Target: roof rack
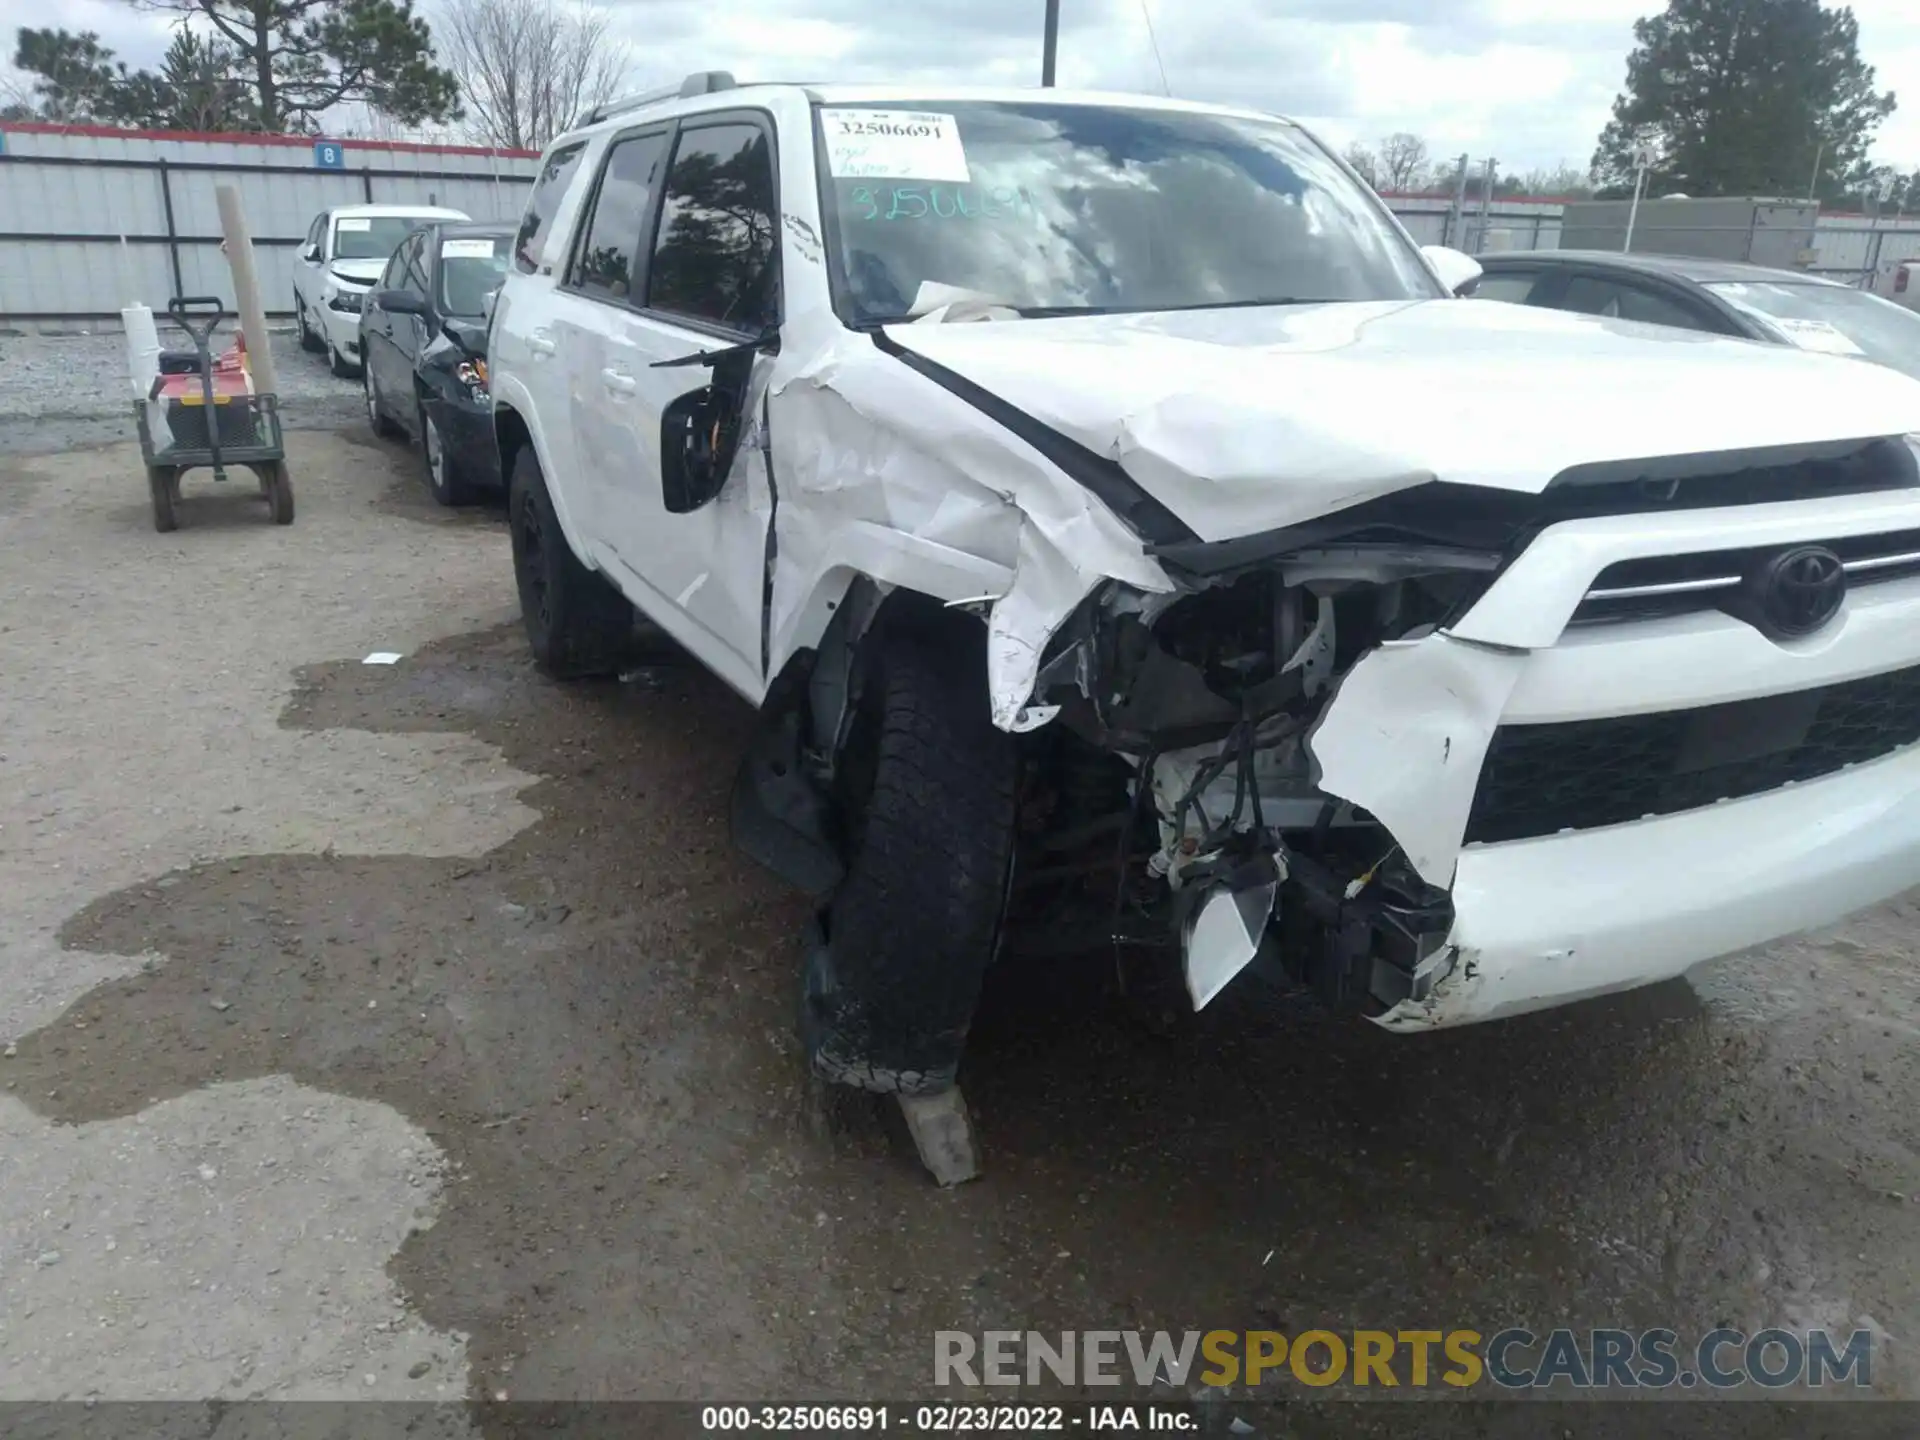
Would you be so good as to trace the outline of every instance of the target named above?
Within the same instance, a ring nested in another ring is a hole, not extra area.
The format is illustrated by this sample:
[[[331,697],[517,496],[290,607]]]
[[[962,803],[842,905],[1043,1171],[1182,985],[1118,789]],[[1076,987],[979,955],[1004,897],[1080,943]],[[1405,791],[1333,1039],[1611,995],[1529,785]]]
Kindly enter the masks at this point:
[[[577,119],[573,128],[594,124],[614,116],[672,99],[698,96],[736,88],[736,84],[730,72],[721,71],[691,73],[679,85],[613,99],[591,108]]]

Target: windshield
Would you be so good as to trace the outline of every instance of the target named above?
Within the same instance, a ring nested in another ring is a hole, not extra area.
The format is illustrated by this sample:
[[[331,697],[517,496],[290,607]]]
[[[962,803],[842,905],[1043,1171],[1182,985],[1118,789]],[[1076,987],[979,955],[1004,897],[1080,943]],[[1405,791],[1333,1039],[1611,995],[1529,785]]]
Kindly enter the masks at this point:
[[[389,216],[367,217],[343,216],[334,221],[334,242],[332,258],[336,260],[361,259],[387,260],[412,230],[434,218],[427,216]]]
[[[1708,287],[1722,298],[1761,319],[1786,342],[1805,349],[1868,359],[1920,379],[1920,315],[1865,292],[1831,284],[1777,283],[1713,283]]]
[[[485,317],[484,298],[500,286],[511,260],[513,233],[504,231],[498,235],[443,238],[440,248],[438,309],[448,316],[472,318]]]
[[[1300,129],[1285,122],[1175,111],[1028,102],[927,102],[914,112],[881,105],[825,106],[817,111],[827,166],[821,182],[841,314],[852,324],[898,319],[955,299],[989,301],[1031,315],[1313,301],[1432,298],[1442,291],[1378,202]]]

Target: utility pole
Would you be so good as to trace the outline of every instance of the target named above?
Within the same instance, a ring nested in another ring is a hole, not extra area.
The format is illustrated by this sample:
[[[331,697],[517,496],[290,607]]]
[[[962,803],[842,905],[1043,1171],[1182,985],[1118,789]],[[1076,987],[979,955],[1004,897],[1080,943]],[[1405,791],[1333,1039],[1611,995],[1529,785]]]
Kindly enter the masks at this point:
[[[1470,158],[1469,154],[1464,153],[1459,157],[1453,201],[1443,226],[1443,243],[1458,249],[1465,249],[1465,198]]]
[[[1046,0],[1043,52],[1042,88],[1050,88],[1055,86],[1060,0]]]

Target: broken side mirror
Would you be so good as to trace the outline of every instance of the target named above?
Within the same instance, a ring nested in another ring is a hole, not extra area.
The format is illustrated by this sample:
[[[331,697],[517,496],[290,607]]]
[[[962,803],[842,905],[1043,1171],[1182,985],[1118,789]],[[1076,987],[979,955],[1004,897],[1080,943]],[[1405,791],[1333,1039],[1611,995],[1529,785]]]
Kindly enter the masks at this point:
[[[677,397],[663,408],[661,427],[661,467],[664,507],[670,513],[689,513],[712,501],[722,489],[735,457],[743,428],[746,395],[755,349],[742,347],[714,363],[712,383]]]
[[[302,259],[309,264],[319,264],[322,258],[321,251],[319,245],[309,245],[302,251]]]

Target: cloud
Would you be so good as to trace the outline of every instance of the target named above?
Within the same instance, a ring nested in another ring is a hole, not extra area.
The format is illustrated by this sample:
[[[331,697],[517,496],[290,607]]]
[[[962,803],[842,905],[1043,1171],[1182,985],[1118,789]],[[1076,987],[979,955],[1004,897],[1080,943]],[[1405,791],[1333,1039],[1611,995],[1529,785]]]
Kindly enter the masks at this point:
[[[1247,104],[1296,116],[1340,144],[1406,129],[1424,137],[1436,155],[1496,155],[1508,170],[1587,160],[1623,78],[1635,18],[1659,7],[1652,0],[1214,0],[1062,0],[1061,84],[1157,92],[1161,74],[1147,31],[1150,12],[1169,86],[1176,95]],[[634,87],[668,83],[694,70],[729,69],[740,78],[877,81],[917,85],[1038,83],[1042,6],[1038,0],[599,0],[637,55]],[[1865,57],[1907,104],[1880,132],[1879,156],[1892,163],[1920,164],[1920,9],[1907,0],[1852,0]],[[96,30],[131,63],[153,64],[166,41],[162,20],[115,0],[69,0],[60,23]],[[8,29],[46,19],[29,0],[0,0],[0,24]],[[436,0],[417,0],[430,19]]]

